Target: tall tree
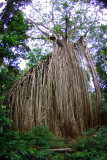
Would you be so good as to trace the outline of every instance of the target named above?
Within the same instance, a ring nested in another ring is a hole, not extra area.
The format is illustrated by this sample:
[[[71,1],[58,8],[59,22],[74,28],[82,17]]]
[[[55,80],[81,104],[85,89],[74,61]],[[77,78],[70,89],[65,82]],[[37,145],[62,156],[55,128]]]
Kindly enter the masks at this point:
[[[16,77],[19,72],[18,63],[19,58],[24,58],[26,50],[28,49],[28,46],[26,44],[27,37],[26,33],[28,29],[28,26],[25,20],[22,11],[18,8],[20,7],[28,2],[28,0],[27,1],[19,0],[20,1],[14,0],[6,0],[4,4],[4,9],[1,10],[0,17],[0,96],[2,96],[6,94],[6,93],[12,85],[13,84]],[[2,8],[2,5],[1,6]]]
[[[32,39],[37,39],[40,43],[39,39],[51,44],[51,46],[53,42],[53,54],[48,57],[47,59],[42,62],[38,63],[35,67],[30,69],[26,75],[19,80],[11,89],[7,98],[8,100],[7,104],[11,109],[11,113],[10,115],[14,122],[16,130],[25,130],[35,125],[41,124],[48,125],[50,129],[56,133],[65,136],[76,136],[82,131],[94,125],[99,124],[99,110],[101,98],[100,86],[99,85],[98,76],[93,63],[92,58],[86,46],[85,41],[93,47],[97,46],[99,43],[99,35],[101,35],[99,29],[99,8],[91,8],[90,4],[81,3],[76,0],[74,1],[52,0],[54,1],[46,1],[42,4],[40,1],[35,3],[33,2],[30,18],[28,18],[29,22],[29,25],[34,26],[33,35]],[[89,76],[88,72],[92,75],[95,87],[96,93],[96,104],[93,109],[92,106],[89,88]],[[34,62],[31,57],[30,61]],[[42,50],[38,50],[39,52],[40,54]],[[100,45],[102,41],[100,38]]]
[[[63,46],[69,56],[69,45],[70,43],[74,43],[79,37],[85,38],[86,44],[90,43],[91,47],[94,49],[95,47],[99,48],[99,41],[100,41],[100,45],[101,44],[103,39],[100,38],[100,40],[99,39],[99,34],[102,35],[99,33],[100,19],[101,21],[100,14],[101,10],[99,6],[96,8],[93,4],[85,3],[82,2],[77,0],[71,1],[72,0],[66,1],[67,0],[63,1],[61,0],[59,1],[55,0],[51,0],[51,1],[46,2],[45,1],[43,7],[39,0],[37,4],[33,2],[32,7],[32,11],[29,20],[34,26],[34,28],[42,33],[42,36],[41,36],[37,34],[34,34],[38,36],[34,39],[40,39],[47,41],[47,39],[53,41],[54,47],[54,51],[57,45],[59,47]],[[96,115],[96,120],[95,124],[97,123],[98,117],[97,117],[100,104],[101,104],[101,94],[99,82],[97,73],[93,63],[93,61],[89,51],[86,50],[85,55],[86,61],[88,62],[88,66],[91,74],[92,74],[94,84],[96,92],[96,101],[97,101],[96,106],[96,110],[95,117]],[[85,44],[84,46],[84,50],[86,48]],[[93,37],[93,42],[92,40]]]

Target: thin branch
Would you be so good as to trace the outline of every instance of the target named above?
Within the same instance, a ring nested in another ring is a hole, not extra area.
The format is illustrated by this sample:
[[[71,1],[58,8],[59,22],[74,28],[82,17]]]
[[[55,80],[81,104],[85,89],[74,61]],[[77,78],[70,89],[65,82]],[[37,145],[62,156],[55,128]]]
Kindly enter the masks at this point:
[[[69,19],[65,18],[65,26],[66,24],[65,31],[65,38],[67,42],[67,38],[68,26],[68,20]]]
[[[36,40],[37,39],[45,40],[45,37],[35,37],[31,38]]]
[[[49,34],[40,29],[41,28],[37,26],[41,24],[39,24],[37,23],[32,21],[31,19],[27,19],[29,20],[34,24],[35,24],[38,30],[42,33],[48,38],[50,37]]]
[[[96,21],[96,19],[89,27],[86,31],[84,35],[82,36],[85,37],[87,36],[87,34],[93,25]]]
[[[51,5],[50,3],[51,7],[52,7],[52,22],[55,27],[54,16],[54,4]]]
[[[27,19],[29,20],[34,24],[36,25],[37,29],[41,32],[49,39],[50,39],[50,35],[49,34],[45,32],[41,29],[40,28],[39,26],[41,26],[46,29],[50,31],[56,39],[58,39],[57,35],[48,27],[47,27],[44,25],[40,23],[32,21],[31,19]]]
[[[72,149],[70,148],[61,148],[59,149],[47,149],[47,151],[52,151],[60,153],[67,152],[72,152]]]
[[[39,10],[39,15],[43,20],[46,24],[47,24],[46,20],[45,20],[40,11]],[[38,14],[38,10],[33,6],[32,7]]]
[[[48,39],[50,37],[49,34],[40,29],[36,23],[34,23],[39,31],[42,32]]]
[[[74,23],[74,27],[73,31],[70,36],[68,41],[71,41],[71,39],[73,35],[74,34],[76,29],[76,28]]]
[[[48,27],[47,27],[42,24],[36,23],[39,25],[40,25],[51,32],[54,36],[57,40],[58,39],[57,35]]]
[[[97,10],[96,13],[95,20],[93,22],[89,27],[83,37],[86,37],[88,32],[89,32],[90,29],[97,20]]]

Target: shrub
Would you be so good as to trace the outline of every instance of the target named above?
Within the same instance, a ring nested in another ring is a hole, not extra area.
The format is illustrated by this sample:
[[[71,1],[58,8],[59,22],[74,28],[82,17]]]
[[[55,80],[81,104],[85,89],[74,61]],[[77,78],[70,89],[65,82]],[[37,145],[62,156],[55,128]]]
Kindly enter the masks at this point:
[[[78,160],[106,160],[107,158],[107,127],[105,126],[103,126],[96,131],[96,128],[93,128],[91,129],[87,132],[86,132],[81,133],[87,137],[82,138],[72,147],[74,152],[71,157],[71,158]]]
[[[6,107],[2,105],[0,105],[0,134],[6,129],[10,126],[11,126],[12,121],[8,118],[6,116],[7,112],[8,112],[10,111],[6,111]]]
[[[5,106],[0,106],[0,159],[3,160],[25,160],[26,158],[32,156],[30,155],[34,155],[35,151],[34,149],[30,148],[30,146],[28,142],[29,141],[27,141],[23,139],[22,138],[21,134],[17,132],[13,131],[9,129],[9,126],[11,126],[11,120],[6,117],[6,112],[7,112],[5,108]]]

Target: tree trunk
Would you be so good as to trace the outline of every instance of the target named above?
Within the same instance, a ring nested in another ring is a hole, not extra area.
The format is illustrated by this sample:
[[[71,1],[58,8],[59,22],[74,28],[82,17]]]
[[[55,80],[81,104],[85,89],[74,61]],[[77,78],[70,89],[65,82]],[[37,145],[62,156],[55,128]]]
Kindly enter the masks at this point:
[[[54,46],[53,54],[44,60],[38,63],[35,67],[30,69],[27,74],[24,75],[11,89],[7,97],[6,96],[6,101],[7,107],[11,110],[10,117],[14,121],[14,126],[16,130],[25,131],[37,125],[44,125],[49,127],[50,131],[54,132],[56,136],[69,137],[74,137],[80,134],[81,131],[86,131],[89,127],[93,127],[93,115],[91,101],[90,93],[88,89],[89,84],[87,74],[83,64],[82,66],[82,61],[81,57],[84,57],[84,53],[80,52],[80,49],[74,47],[78,44],[73,45],[69,44],[70,43],[65,42],[61,45],[55,41]]]
[[[95,107],[94,110],[95,114],[94,112],[94,125],[98,125],[100,123],[99,112],[101,105],[101,92],[99,82],[97,73],[95,68],[93,62],[92,58],[87,48],[86,49],[86,44],[84,43],[84,39],[81,39],[81,43],[84,47],[83,46],[84,54],[88,63],[89,69],[92,76],[95,88],[96,100],[96,105],[93,107]],[[79,45],[80,47],[80,43],[79,41]]]

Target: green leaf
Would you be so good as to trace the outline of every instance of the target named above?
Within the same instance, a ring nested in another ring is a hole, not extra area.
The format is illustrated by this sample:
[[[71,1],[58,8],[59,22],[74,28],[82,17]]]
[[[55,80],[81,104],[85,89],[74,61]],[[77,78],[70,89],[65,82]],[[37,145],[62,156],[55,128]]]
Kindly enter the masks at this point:
[[[12,151],[9,153],[9,155],[10,159],[13,160],[22,160],[22,156],[16,152]]]
[[[99,36],[101,38],[103,38],[104,34],[103,36],[103,33],[100,33]]]
[[[64,3],[62,3],[64,9],[68,7],[68,4],[66,0]]]
[[[56,10],[59,11],[62,9],[58,6],[56,6]]]
[[[78,158],[82,157],[85,157],[85,154],[82,152],[76,152],[76,157],[80,157]]]

